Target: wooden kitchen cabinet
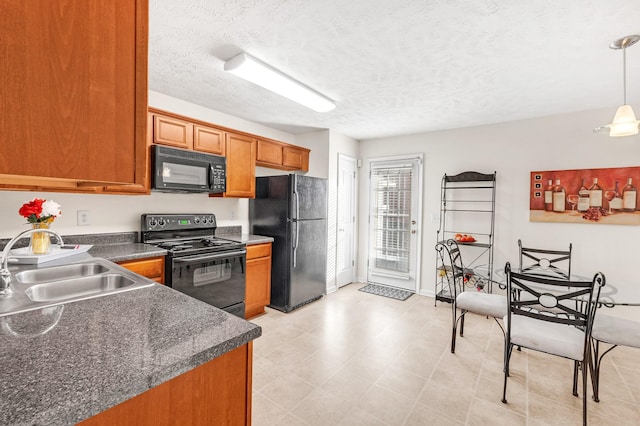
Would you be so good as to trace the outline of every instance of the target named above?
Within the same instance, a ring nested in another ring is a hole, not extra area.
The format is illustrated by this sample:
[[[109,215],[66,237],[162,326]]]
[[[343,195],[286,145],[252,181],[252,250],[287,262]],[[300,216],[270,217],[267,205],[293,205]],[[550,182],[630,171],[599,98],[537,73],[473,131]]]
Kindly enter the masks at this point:
[[[289,146],[285,146],[283,149],[283,167],[286,167],[288,169],[297,170],[308,171],[309,167],[309,150],[304,148]]]
[[[278,166],[282,164],[283,156],[283,150],[281,144],[270,141],[258,139],[257,142],[257,151],[256,164],[261,165]]]
[[[223,156],[225,153],[225,130],[211,126],[206,123],[187,117],[153,108],[149,108],[149,119],[154,125],[149,129],[150,135],[149,140],[149,144],[158,144],[165,145]]]
[[[193,149],[193,124],[183,120],[158,114],[151,115],[153,121],[152,140],[153,143],[187,149]]]
[[[305,148],[287,144],[281,142],[269,140],[258,139],[257,144],[257,148],[256,165],[261,166],[286,170],[297,170],[308,171],[309,157],[310,150]]]
[[[225,154],[225,131],[211,127],[199,125],[194,125],[193,150],[224,156]]]
[[[264,307],[270,303],[271,289],[272,243],[263,243],[265,244],[247,245],[246,275],[245,318],[248,319],[265,312]]]
[[[256,139],[245,135],[228,132],[225,134],[226,150],[226,190],[223,196],[229,197],[255,198],[255,179]]]
[[[117,262],[121,266],[133,272],[153,280],[161,284],[164,284],[165,256],[158,256],[156,257]]]
[[[4,60],[0,61],[0,98],[5,106],[0,119],[0,134],[3,141],[0,156],[0,188],[27,190],[56,190],[100,192],[105,184],[128,185],[139,190],[144,189],[147,158],[145,137],[147,105],[148,0],[105,2],[32,0],[27,3],[15,1],[3,2],[0,25],[3,30],[0,45]]]
[[[206,425],[251,425],[252,351],[252,342],[248,343],[166,382],[84,421],[79,423],[80,426],[105,426],[109,425],[132,426],[167,426],[180,424],[185,426]]]

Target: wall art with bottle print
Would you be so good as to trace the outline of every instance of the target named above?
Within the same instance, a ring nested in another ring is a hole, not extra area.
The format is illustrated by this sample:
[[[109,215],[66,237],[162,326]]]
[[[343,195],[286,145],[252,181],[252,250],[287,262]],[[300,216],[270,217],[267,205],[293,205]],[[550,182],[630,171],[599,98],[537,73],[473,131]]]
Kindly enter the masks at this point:
[[[624,168],[613,168],[543,171],[531,171],[530,204],[530,222],[592,223],[630,225],[640,225],[640,207],[637,188],[640,184],[640,167],[628,167]]]

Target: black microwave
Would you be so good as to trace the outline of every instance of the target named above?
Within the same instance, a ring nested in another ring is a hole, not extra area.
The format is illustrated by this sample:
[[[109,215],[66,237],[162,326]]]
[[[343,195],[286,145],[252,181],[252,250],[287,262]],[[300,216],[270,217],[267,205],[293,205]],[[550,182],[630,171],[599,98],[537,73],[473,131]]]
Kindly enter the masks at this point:
[[[169,192],[210,193],[223,193],[226,189],[226,159],[220,156],[157,145],[151,145],[153,175],[152,190]]]

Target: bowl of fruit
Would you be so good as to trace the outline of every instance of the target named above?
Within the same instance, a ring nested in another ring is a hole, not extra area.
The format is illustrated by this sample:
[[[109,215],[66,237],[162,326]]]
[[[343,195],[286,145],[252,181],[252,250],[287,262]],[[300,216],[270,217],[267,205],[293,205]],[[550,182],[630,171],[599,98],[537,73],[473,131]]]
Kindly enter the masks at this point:
[[[471,243],[476,242],[476,240],[473,236],[466,234],[456,234],[455,236],[455,240],[458,242],[467,243]]]

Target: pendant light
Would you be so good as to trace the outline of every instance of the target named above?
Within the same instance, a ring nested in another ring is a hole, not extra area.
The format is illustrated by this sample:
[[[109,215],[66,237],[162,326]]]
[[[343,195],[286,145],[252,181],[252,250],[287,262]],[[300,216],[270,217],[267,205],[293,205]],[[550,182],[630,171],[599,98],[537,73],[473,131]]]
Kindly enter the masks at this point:
[[[634,135],[638,134],[640,121],[637,120],[632,108],[626,101],[626,48],[630,47],[640,40],[640,35],[629,35],[617,40],[610,44],[609,48],[617,50],[622,49],[623,53],[623,98],[624,104],[618,108],[611,124],[609,124],[593,129],[594,133],[608,133],[612,137],[618,137]]]

